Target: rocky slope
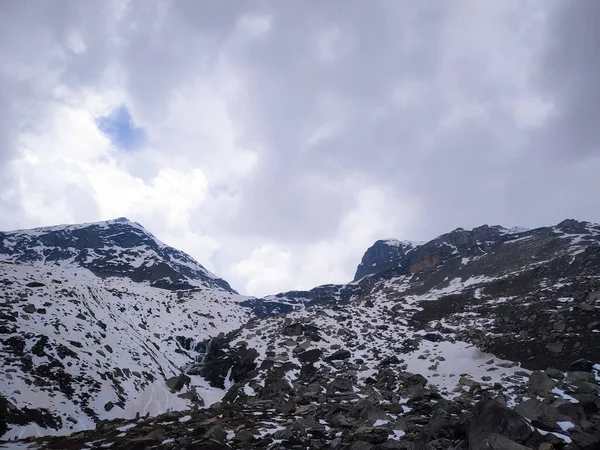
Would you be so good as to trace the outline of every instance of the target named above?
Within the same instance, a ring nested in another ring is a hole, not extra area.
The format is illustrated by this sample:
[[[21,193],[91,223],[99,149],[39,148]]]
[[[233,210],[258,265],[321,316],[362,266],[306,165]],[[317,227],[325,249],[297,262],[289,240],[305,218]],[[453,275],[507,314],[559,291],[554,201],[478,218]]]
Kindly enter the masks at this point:
[[[172,390],[184,392],[187,381],[225,395],[210,408],[168,413],[157,417],[97,422],[95,430],[64,438],[42,438],[26,441],[42,448],[198,448],[431,449],[463,448],[482,449],[592,449],[600,446],[600,347],[600,225],[568,220],[555,226],[523,231],[484,226],[469,230],[458,229],[425,243],[393,254],[370,249],[360,265],[381,268],[344,285],[323,285],[308,291],[292,291],[261,299],[232,300],[223,307],[245,308],[245,316],[227,331],[209,341],[176,339],[178,349],[188,354],[173,362],[189,372],[170,381]],[[176,351],[165,346],[164,355]]]
[[[196,385],[195,394],[173,393],[165,386],[165,380],[180,373],[180,368],[195,361],[205,340],[238,327],[248,320],[252,310],[242,304],[249,299],[234,292],[226,282],[211,274],[187,255],[161,243],[139,225],[124,219],[88,225],[44,228],[0,234],[0,379],[0,434],[4,439],[16,436],[72,432],[93,427],[97,420],[119,417],[133,417],[138,413],[158,414],[171,409],[188,409],[196,402],[216,400],[223,396],[201,379],[195,379],[190,386]]]

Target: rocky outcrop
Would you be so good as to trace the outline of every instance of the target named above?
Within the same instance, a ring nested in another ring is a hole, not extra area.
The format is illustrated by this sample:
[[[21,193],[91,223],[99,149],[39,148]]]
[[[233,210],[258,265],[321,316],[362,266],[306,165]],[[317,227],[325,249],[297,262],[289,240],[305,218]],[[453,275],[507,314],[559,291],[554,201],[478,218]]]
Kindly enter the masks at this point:
[[[400,262],[408,253],[421,244],[417,242],[404,241],[400,241],[393,239],[377,240],[365,253],[362,258],[361,262],[358,266],[353,280],[356,281],[367,275],[373,274],[385,271],[391,268],[398,266]]]

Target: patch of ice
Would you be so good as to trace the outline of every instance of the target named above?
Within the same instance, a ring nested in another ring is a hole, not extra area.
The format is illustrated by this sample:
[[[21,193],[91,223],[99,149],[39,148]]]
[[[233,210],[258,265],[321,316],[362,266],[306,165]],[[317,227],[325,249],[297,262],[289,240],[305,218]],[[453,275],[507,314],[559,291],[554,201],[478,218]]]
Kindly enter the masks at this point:
[[[572,441],[570,437],[556,432],[550,432],[537,428],[536,428],[539,433],[543,435],[551,434],[557,437],[562,440],[567,444],[572,443]]]
[[[398,440],[406,434],[405,431],[401,430],[392,430],[392,434],[388,436],[390,437],[389,438],[394,440]]]
[[[551,391],[555,394],[567,400],[572,403],[578,403],[580,402],[576,399],[567,394],[562,390],[556,387]]]

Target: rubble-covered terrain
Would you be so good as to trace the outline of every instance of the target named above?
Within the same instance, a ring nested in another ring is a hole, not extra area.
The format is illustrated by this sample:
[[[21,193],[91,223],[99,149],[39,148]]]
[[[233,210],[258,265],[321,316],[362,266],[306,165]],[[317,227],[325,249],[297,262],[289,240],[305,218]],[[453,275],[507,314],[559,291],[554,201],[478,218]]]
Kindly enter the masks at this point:
[[[139,361],[138,374],[149,373],[170,399],[183,396],[187,403],[176,411],[142,409],[128,398],[111,400],[115,414],[99,414],[89,422],[92,429],[67,436],[35,437],[7,443],[8,448],[185,448],[354,449],[600,449],[600,241],[600,226],[568,219],[556,226],[529,230],[484,226],[471,230],[458,229],[426,243],[407,244],[392,240],[379,241],[361,263],[366,274],[345,285],[324,285],[308,291],[292,291],[259,299],[243,298],[219,285],[203,290],[160,289],[147,280],[133,283],[125,278],[86,278],[85,283],[101,291],[107,281],[121,284],[106,292],[130,292],[98,302],[92,298],[85,301],[110,317],[117,305],[134,315],[127,301],[145,309],[136,318],[138,344],[131,344],[133,333],[109,346],[134,352],[142,337],[155,346],[137,352],[148,357]],[[19,311],[19,317],[0,324],[14,326],[1,336],[6,361],[8,339],[32,333],[32,321],[46,305],[39,302],[62,298],[52,282],[53,272],[29,273],[40,268],[12,264],[12,269],[23,271],[5,286],[14,302],[4,306],[4,315]],[[85,340],[87,371],[107,374],[102,365],[115,369],[110,356],[101,347],[110,336],[95,328],[88,314],[77,339]],[[18,357],[3,365],[4,373],[23,380],[53,379],[53,368],[38,374],[38,353],[59,353],[55,345],[49,352],[39,338],[27,340],[21,355],[30,356],[34,372],[25,372]],[[50,402],[46,411],[32,408],[25,395],[9,397],[5,388],[5,412],[18,403],[13,422],[51,413],[57,404]],[[150,324],[147,307],[158,299],[163,303]],[[49,288],[47,299],[33,300],[35,290]],[[81,359],[85,350],[58,341]],[[76,310],[61,308],[61,314],[71,321]],[[123,333],[115,320],[106,329]],[[78,270],[61,280],[69,286]],[[61,391],[60,378],[47,391]],[[27,292],[27,301],[17,301],[20,292]],[[152,332],[139,332],[140,321]],[[116,419],[127,409],[130,419]],[[145,293],[132,296],[132,286]],[[105,352],[105,360],[98,357],[97,350]],[[365,269],[380,266],[381,272]],[[50,333],[50,320],[43,334]],[[106,397],[99,389],[97,399]]]

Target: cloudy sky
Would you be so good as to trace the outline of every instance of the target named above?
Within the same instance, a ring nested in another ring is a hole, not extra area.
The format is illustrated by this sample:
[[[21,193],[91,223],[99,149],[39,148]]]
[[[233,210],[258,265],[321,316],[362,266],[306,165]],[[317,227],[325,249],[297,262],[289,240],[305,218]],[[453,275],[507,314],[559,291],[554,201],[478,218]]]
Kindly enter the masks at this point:
[[[459,226],[469,228],[485,223],[534,227],[556,223],[567,217],[600,222],[600,1],[594,0],[401,1],[397,0],[293,0],[289,1],[113,0],[0,1],[0,230],[64,223],[90,222],[125,216],[142,224],[162,240],[188,252],[243,293],[258,295],[351,279],[365,249],[378,238],[427,240]]]

